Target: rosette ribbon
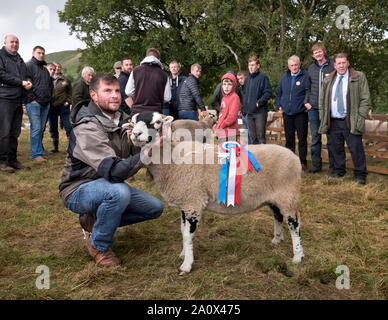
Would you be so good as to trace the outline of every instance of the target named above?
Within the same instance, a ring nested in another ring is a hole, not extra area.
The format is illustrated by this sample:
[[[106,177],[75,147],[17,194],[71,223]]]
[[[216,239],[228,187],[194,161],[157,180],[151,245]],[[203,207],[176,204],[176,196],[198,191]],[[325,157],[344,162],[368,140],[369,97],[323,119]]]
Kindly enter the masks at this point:
[[[222,166],[221,169],[219,184],[219,196],[218,203],[225,203],[228,208],[231,204],[233,206],[236,204],[240,205],[241,174],[240,159],[240,154],[249,173],[252,172],[254,167],[256,171],[262,170],[253,154],[248,151],[245,146],[236,141],[228,141],[221,144],[220,147],[226,154],[225,161]]]

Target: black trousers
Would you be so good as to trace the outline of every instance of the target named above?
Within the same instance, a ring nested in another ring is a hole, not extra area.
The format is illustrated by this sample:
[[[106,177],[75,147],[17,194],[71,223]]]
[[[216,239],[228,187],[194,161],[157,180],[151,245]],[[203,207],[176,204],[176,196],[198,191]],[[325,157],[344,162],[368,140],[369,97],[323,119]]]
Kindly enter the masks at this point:
[[[365,178],[368,173],[366,167],[366,158],[361,135],[353,135],[347,125],[346,120],[339,120],[331,118],[330,122],[331,122],[329,133],[331,143],[331,147],[334,159],[334,172],[341,176],[345,175],[346,171],[346,164],[345,141],[350,151],[352,160],[354,165],[354,177],[361,177]]]
[[[287,115],[283,113],[284,126],[286,141],[286,147],[295,153],[296,144],[295,139],[295,132],[297,133],[298,139],[298,151],[301,164],[307,165],[307,147],[308,125],[308,112],[304,112],[294,115]]]
[[[11,101],[0,99],[0,163],[5,163],[17,160],[17,156],[18,138],[21,132],[21,128],[23,112],[22,105],[20,102],[15,101]]]
[[[263,112],[259,113],[253,114],[248,114],[247,117],[248,132],[252,140],[252,144],[265,144],[266,142],[266,128],[267,116],[267,112]]]

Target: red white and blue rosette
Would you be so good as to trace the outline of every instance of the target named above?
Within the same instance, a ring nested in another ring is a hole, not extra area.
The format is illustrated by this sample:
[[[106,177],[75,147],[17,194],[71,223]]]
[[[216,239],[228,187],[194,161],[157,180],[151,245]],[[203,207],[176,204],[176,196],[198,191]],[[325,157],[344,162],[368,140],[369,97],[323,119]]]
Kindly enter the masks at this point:
[[[240,154],[246,167],[248,172],[252,172],[254,167],[256,171],[262,170],[259,164],[252,153],[248,151],[244,144],[242,145],[236,141],[228,141],[221,144],[220,147],[227,156],[221,168],[219,184],[219,196],[218,203],[224,203],[228,206],[237,204],[240,205],[240,195],[241,177]]]

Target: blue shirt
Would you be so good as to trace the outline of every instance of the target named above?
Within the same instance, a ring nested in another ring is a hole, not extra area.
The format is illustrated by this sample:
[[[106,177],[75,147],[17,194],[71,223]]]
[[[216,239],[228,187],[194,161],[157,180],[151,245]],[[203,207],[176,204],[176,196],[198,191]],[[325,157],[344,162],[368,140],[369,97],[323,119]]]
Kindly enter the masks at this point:
[[[347,111],[346,108],[347,105],[346,100],[347,93],[348,87],[349,74],[349,70],[348,69],[344,75],[343,74],[342,85],[342,93],[344,105],[344,114],[341,115],[338,111],[337,104],[337,100],[334,100],[335,95],[338,83],[341,75],[337,73],[336,78],[334,84],[332,88],[331,103],[331,117],[336,118],[343,118]]]

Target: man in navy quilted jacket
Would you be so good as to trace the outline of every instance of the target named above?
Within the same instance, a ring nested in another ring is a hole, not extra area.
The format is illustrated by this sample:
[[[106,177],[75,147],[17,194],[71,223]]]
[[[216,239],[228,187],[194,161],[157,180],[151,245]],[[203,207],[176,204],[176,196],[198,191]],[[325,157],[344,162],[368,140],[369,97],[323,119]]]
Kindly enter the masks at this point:
[[[276,107],[283,113],[284,127],[286,139],[286,147],[295,152],[295,132],[297,133],[298,139],[298,147],[300,162],[304,171],[307,170],[307,162],[306,158],[307,154],[308,117],[308,111],[304,105],[305,93],[305,86],[307,78],[307,73],[301,66],[299,57],[295,56],[291,56],[288,60],[288,70],[280,79],[276,92]]]

